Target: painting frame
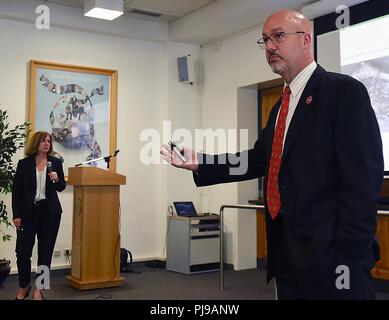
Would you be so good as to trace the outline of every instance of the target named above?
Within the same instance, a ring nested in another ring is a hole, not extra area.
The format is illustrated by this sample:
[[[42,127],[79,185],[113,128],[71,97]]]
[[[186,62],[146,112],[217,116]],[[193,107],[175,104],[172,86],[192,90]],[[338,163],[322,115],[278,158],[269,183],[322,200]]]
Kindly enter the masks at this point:
[[[118,72],[114,70],[34,60],[30,60],[29,106],[28,119],[31,123],[30,128],[32,133],[40,130],[52,133],[54,151],[57,151],[55,146],[61,147],[62,153],[58,155],[64,160],[64,167],[65,179],[68,180],[68,168],[85,161],[80,152],[90,152],[89,158],[94,159],[113,155],[116,149],[117,115],[117,90]],[[95,111],[92,98],[100,99],[99,112],[104,108],[105,121],[93,122]],[[89,133],[75,138],[69,133],[68,124],[72,125],[72,132],[82,132],[80,128],[89,127]],[[109,171],[116,173],[116,157],[111,157],[109,164]],[[99,81],[103,81],[106,87],[102,85],[91,90],[88,85]],[[93,162],[93,165],[103,168],[107,168],[105,161]],[[98,143],[97,138],[98,134],[105,141],[101,147]],[[50,105],[50,100],[57,99],[55,104]],[[46,129],[51,124],[52,131]],[[95,144],[98,152],[93,151]],[[61,127],[57,124],[61,118]],[[50,77],[58,80],[52,82]],[[68,80],[74,76],[74,81]],[[100,154],[101,157],[91,156]],[[78,123],[77,130],[73,130]],[[52,106],[51,113],[47,114]],[[80,85],[76,83],[82,83],[87,85]],[[92,123],[90,115],[93,114]],[[95,130],[96,127],[104,129]],[[65,128],[67,134],[64,138]],[[79,81],[78,79],[88,79]],[[41,95],[46,95],[44,99]],[[88,111],[93,109],[93,113]],[[63,79],[62,83],[59,79]]]

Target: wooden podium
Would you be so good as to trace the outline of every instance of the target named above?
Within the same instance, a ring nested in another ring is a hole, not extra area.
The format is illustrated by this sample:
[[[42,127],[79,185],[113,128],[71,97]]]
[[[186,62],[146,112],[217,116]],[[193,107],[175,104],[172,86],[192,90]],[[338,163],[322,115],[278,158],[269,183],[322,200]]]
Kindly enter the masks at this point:
[[[92,167],[75,167],[69,169],[69,175],[68,180],[69,184],[74,186],[73,199],[73,217],[72,250],[71,254],[72,260],[71,275],[67,277],[69,285],[81,290],[120,286],[124,280],[120,275],[120,245],[119,222],[120,185],[126,184],[126,177],[103,169]]]

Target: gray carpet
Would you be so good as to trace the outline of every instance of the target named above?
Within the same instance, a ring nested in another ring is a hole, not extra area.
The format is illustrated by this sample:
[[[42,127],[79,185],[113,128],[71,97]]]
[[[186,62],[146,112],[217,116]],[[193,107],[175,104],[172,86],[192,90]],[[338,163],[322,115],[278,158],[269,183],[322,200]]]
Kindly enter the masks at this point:
[[[45,290],[44,295],[49,300],[89,300],[102,299],[125,300],[242,300],[254,300],[265,299],[270,300],[274,298],[274,292],[273,285],[266,286],[265,273],[263,270],[256,269],[241,271],[225,270],[225,290],[220,292],[219,288],[220,272],[213,272],[188,275],[167,271],[164,269],[144,267],[138,267],[134,270],[140,273],[121,273],[125,279],[124,284],[119,287],[81,291],[69,286],[66,279],[66,275],[69,274],[69,270],[51,272],[51,286],[50,290]],[[0,290],[0,300],[11,299],[15,297],[18,287],[17,275],[10,275]]]
[[[126,273],[121,275],[125,277],[125,283],[121,287],[81,291],[67,285],[66,275],[69,274],[69,270],[53,271],[51,277],[51,289],[44,291],[45,297],[49,300],[169,300],[274,300],[275,295],[273,282],[266,286],[266,272],[263,268],[240,271],[225,270],[224,292],[219,290],[220,273],[216,272],[188,275],[167,271],[163,269],[140,266],[134,269],[137,273]],[[17,275],[10,275],[0,290],[0,300],[10,300],[15,297],[18,287]],[[375,280],[374,285],[377,291],[377,300],[389,300],[389,282]]]

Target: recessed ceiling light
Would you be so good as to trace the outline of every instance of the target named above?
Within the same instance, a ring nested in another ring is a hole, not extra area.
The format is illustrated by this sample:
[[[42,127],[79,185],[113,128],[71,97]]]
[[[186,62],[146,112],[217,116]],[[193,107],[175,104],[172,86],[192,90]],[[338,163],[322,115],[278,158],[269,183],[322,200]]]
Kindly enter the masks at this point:
[[[84,0],[84,16],[92,17],[102,19],[108,20],[112,20],[118,17],[123,14],[124,5],[122,0]]]

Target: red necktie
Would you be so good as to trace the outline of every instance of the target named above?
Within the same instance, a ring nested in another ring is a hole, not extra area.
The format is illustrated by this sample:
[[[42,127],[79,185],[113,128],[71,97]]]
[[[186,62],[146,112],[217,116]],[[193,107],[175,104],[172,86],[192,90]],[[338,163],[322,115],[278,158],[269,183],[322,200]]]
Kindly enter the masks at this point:
[[[286,86],[283,93],[282,100],[274,135],[272,146],[272,150],[268,175],[267,188],[267,206],[273,220],[275,219],[280,209],[281,205],[278,183],[278,176],[280,168],[282,155],[283,143],[285,131],[286,119],[288,113],[290,94],[290,87]]]

